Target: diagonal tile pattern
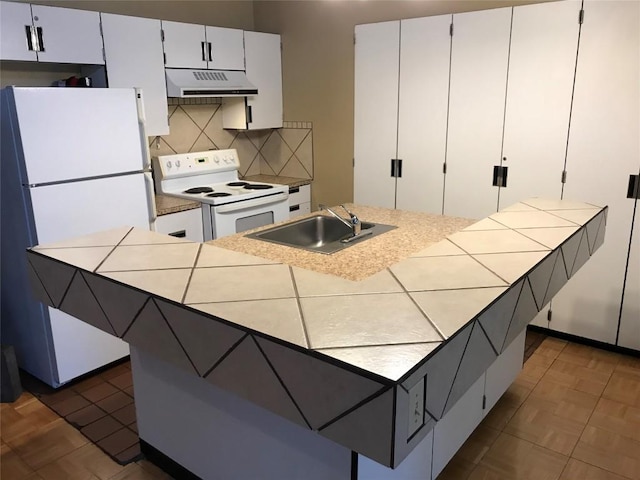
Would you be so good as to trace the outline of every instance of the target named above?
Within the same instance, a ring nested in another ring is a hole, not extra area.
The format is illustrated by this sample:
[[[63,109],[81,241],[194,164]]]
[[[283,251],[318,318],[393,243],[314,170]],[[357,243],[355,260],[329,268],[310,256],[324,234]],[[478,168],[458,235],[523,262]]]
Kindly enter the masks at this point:
[[[500,353],[522,332],[526,325],[600,245],[603,237],[605,212],[584,204],[551,202],[554,210],[542,211],[538,200],[521,204],[474,229],[459,232],[362,282],[346,281],[206,245],[198,245],[135,229],[119,229],[40,248],[29,255],[36,292],[90,323],[123,338],[129,342],[291,420],[385,464],[391,463],[395,416],[405,408],[395,409],[397,382],[426,382],[425,417],[428,426],[447,412]],[[249,140],[265,147],[270,139],[262,135]],[[204,123],[204,117],[195,112],[189,121]],[[309,356],[305,349],[320,351]]]
[[[41,255],[30,255],[29,260],[45,290],[49,299],[53,302],[51,306],[58,308],[72,279],[77,271],[74,268],[68,265]]]
[[[293,298],[258,300],[197,304],[192,305],[193,308],[232,322],[236,324],[286,341],[306,348],[308,347],[303,324],[297,300]]]
[[[311,122],[285,122],[282,128],[256,131],[247,131],[224,129],[222,120],[223,108],[218,99],[196,99],[202,103],[193,104],[183,100],[171,100],[179,103],[170,106],[169,113],[170,134],[150,139],[150,151],[153,156],[218,149],[237,148],[241,163],[239,173],[242,176],[265,174],[305,179],[313,179],[313,148],[312,144],[313,132]]]
[[[497,287],[506,286],[505,282],[469,256],[429,257],[415,257],[400,262],[390,267],[391,271],[405,288],[409,292],[432,290],[442,290],[487,287]]]
[[[308,425],[295,403],[278,378],[257,345],[253,337],[248,336],[232,351],[206,376],[206,380],[220,387],[235,393],[240,396],[261,405],[269,410],[298,424],[304,426]]]
[[[382,394],[373,399],[321,430],[322,435],[358,452],[365,451],[373,458],[385,465],[390,464],[393,417],[391,413],[393,404],[394,390],[389,388]],[[380,441],[387,438],[388,442]]]
[[[258,339],[258,343],[283,382],[287,387],[291,395],[313,429],[317,429],[328,423],[344,412],[350,409],[378,391],[385,386],[379,383],[360,376],[354,373],[321,360],[287,348],[266,340]]]
[[[427,316],[438,328],[445,338],[449,337],[476,316],[489,304],[505,291],[506,287],[486,288],[456,290],[446,290],[419,292],[415,292],[410,295]]]
[[[244,336],[245,332],[194,312],[186,311],[178,306],[161,300],[155,300],[156,304],[167,321],[176,338],[188,354],[194,366],[200,375],[204,375],[232,346]]]
[[[446,414],[489,366],[496,359],[497,355],[481,327],[479,322],[474,322],[472,330],[461,361],[450,391],[443,414]]]
[[[186,370],[195,373],[194,367],[183,347],[178,341],[158,307],[154,300],[150,300],[138,315],[134,322],[122,338],[125,341],[154,355]]]
[[[66,294],[60,306],[60,309],[73,316],[78,318],[111,335],[115,335],[114,329],[81,273],[77,272],[70,284]]]
[[[105,313],[115,332],[116,336],[121,337],[131,324],[148,299],[149,295],[133,289],[127,288],[119,283],[94,274],[82,272],[83,276],[101,308]]]

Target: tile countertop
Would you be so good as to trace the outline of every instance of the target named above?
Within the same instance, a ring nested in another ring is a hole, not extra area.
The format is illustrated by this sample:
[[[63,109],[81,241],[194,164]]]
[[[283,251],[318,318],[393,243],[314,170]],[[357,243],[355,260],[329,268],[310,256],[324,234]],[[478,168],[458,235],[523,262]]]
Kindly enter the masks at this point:
[[[396,415],[395,402],[419,381],[425,381],[426,423],[438,421],[604,241],[606,208],[564,200],[529,199],[476,222],[463,219],[361,206],[352,206],[363,220],[396,225],[396,229],[329,256],[293,249],[236,235],[202,245],[139,229],[124,227],[28,250],[34,294],[43,301],[130,343],[290,419],[291,407],[264,394],[263,387],[252,390],[261,380],[248,378],[263,370],[264,357],[293,396],[301,395],[297,407],[305,412],[305,401],[312,405],[302,424],[385,465],[396,464],[426,433],[398,442],[407,425],[404,419],[394,428],[353,438],[328,422],[348,406],[341,404],[380,393],[375,405]],[[217,364],[232,356],[243,375],[216,376]],[[396,435],[396,458],[384,446],[388,435]],[[312,410],[320,408],[324,412],[314,421]]]

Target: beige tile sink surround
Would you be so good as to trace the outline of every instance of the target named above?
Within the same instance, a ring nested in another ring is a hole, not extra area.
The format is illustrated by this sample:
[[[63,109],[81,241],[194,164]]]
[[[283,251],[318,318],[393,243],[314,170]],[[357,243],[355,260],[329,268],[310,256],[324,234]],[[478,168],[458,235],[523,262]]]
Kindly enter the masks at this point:
[[[365,220],[396,225],[400,228],[330,256],[280,246],[236,235],[202,245],[136,229],[122,228],[31,249],[28,253],[33,290],[45,303],[72,314],[210,382],[234,392],[288,418],[294,411],[296,422],[385,465],[396,466],[469,387],[603,242],[606,209],[585,204],[531,199],[476,223],[462,219],[360,206],[351,207]],[[407,391],[423,379],[426,386],[424,426],[409,440],[406,418],[397,418],[396,403],[407,401]],[[363,436],[354,435],[363,423],[372,426]],[[260,384],[266,395],[256,395],[251,385]],[[273,404],[274,397],[291,405]],[[223,373],[242,370],[242,376]]]

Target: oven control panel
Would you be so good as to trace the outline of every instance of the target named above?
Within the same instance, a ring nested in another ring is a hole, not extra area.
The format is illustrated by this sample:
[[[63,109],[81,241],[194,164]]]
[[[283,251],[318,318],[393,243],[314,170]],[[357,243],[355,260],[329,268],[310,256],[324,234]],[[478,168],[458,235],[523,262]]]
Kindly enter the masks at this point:
[[[166,179],[194,175],[238,170],[240,165],[238,155],[236,149],[227,149],[223,150],[213,150],[202,152],[193,152],[184,154],[166,155],[158,156],[154,162],[161,169],[162,178]]]

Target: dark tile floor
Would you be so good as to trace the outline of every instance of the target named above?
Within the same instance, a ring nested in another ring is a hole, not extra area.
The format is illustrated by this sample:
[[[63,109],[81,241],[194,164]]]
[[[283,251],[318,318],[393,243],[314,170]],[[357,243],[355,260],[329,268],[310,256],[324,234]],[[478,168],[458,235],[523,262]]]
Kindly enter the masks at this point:
[[[72,425],[117,462],[122,465],[139,460],[142,456],[140,449],[136,421],[133,386],[130,362],[125,360],[115,365],[111,365],[84,378],[79,379],[56,390],[25,373],[21,372],[22,387],[28,391]],[[526,361],[547,336],[529,329],[526,336],[524,361]]]
[[[123,465],[141,458],[137,430],[132,378],[129,360],[125,360],[94,373],[87,377],[79,379],[56,390],[25,373],[21,372],[22,387],[28,391],[72,425],[117,462]]]

